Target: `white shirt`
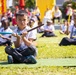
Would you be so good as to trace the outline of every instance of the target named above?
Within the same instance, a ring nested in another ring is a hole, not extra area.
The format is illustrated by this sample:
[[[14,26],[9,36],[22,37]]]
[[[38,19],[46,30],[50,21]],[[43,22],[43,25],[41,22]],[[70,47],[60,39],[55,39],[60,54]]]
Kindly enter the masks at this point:
[[[69,28],[70,33],[71,33],[73,34],[69,36],[72,37],[70,36],[74,37],[75,36],[76,38],[76,27],[73,25],[72,24]]]
[[[66,15],[68,15],[72,16],[73,13],[72,8],[69,8],[67,11]]]
[[[71,20],[71,21],[70,25],[74,25],[74,20]]]
[[[27,26],[25,29],[21,30],[20,31],[17,27],[14,31],[16,33],[22,33],[28,30],[30,30],[30,27]],[[25,36],[27,39],[32,38],[34,39],[34,35],[32,31],[31,31]],[[21,39],[21,43],[20,48],[24,49],[27,48],[27,47]],[[12,40],[14,43],[17,39],[17,38],[12,36]]]
[[[45,14],[44,18],[51,19],[52,19],[52,11],[50,10],[48,10]]]
[[[0,27],[0,32],[12,32],[10,33],[14,32],[8,27],[5,31],[4,29],[3,26],[1,29]],[[11,34],[4,34],[3,36],[7,38],[9,38],[10,35],[11,37]],[[0,41],[3,42],[3,43],[7,41],[7,40],[0,37]]]
[[[31,34],[34,35],[30,38],[36,39],[37,37],[37,29],[35,29],[31,31]],[[31,29],[38,26],[38,22],[35,22],[32,28]]]
[[[64,32],[65,30],[66,32],[67,26],[63,24],[62,26],[61,24],[61,29],[63,30],[60,30]]]
[[[49,30],[54,31],[55,30],[54,25],[49,25],[51,26],[45,25],[44,28],[44,30]]]
[[[39,16],[40,15],[40,11],[38,7],[35,11],[34,9],[35,15]]]
[[[40,32],[44,31],[44,26],[40,26],[42,27],[37,28],[38,32]]]
[[[62,14],[60,10],[58,10],[54,12],[54,17],[61,17]]]

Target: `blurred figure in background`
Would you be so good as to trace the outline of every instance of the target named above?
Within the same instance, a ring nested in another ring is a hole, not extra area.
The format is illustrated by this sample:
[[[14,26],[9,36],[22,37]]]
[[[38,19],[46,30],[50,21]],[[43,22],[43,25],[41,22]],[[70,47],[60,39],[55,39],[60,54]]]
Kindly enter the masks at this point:
[[[67,24],[68,24],[67,20],[64,20],[62,25],[60,27],[60,34],[65,34],[65,33],[67,29]]]
[[[67,29],[65,33],[65,34],[69,35],[70,33],[70,38],[66,37],[63,38],[59,44],[59,46],[63,46],[72,45],[76,45],[76,11],[74,11],[73,16],[74,20],[74,24],[73,25],[67,24]],[[70,25],[70,26],[69,27],[69,25]]]
[[[47,20],[52,19],[52,11],[48,8],[47,8],[44,14],[44,17],[42,22],[45,26],[47,24]]]
[[[12,22],[12,13],[10,9],[7,9],[7,16],[10,23]]]
[[[36,16],[38,21],[40,22],[41,21],[40,16],[40,11],[38,6],[36,6],[34,10],[35,14],[35,16]]]
[[[68,4],[66,8],[67,8],[66,11],[66,15],[65,19],[69,21],[70,22],[72,18],[73,13],[72,4]]]
[[[53,24],[55,21],[55,19],[58,19],[59,24],[60,22],[60,20],[62,16],[62,13],[58,6],[55,6],[55,8],[53,18]]]
[[[12,45],[11,40],[11,34],[0,34],[0,46],[4,45],[7,46],[11,46]],[[3,18],[1,21],[2,23],[2,27],[0,28],[0,32],[6,32],[4,33],[11,32],[12,33],[13,32],[12,29],[9,28],[9,22],[7,18]]]
[[[42,27],[37,28],[37,32],[39,33],[43,33],[44,31],[44,26],[40,26]],[[42,25],[42,22],[38,22],[38,26]]]
[[[44,32],[42,36],[43,37],[52,37],[56,36],[54,33],[55,30],[52,20],[47,20],[47,23],[44,27]]]

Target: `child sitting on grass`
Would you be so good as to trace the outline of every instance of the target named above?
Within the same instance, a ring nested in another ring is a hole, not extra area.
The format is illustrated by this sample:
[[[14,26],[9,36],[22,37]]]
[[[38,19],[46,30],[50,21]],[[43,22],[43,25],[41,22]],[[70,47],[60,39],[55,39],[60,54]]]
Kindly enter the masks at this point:
[[[49,19],[47,22],[47,23],[44,27],[44,32],[42,36],[43,37],[56,37],[55,33],[54,32],[55,30],[52,20]]]
[[[60,28],[60,34],[65,34],[65,33],[67,29],[67,24],[68,24],[67,20],[64,20],[63,23]]]
[[[73,14],[74,20],[74,24],[69,26],[69,24],[67,24],[67,29],[65,33],[68,35],[70,34],[70,38],[66,37],[63,38],[59,44],[59,46],[63,46],[72,45],[76,45],[76,12],[75,10]]]
[[[11,34],[0,34],[0,46],[6,45],[4,46],[10,45],[8,46],[12,45],[11,40]],[[2,23],[2,27],[0,28],[0,32],[6,32],[4,33],[11,32],[12,33],[13,32],[12,29],[9,28],[9,22],[7,18],[3,18],[1,21]]]
[[[5,48],[5,52],[13,57],[10,58],[9,56],[8,59],[9,63],[25,63],[30,64],[28,63],[33,64],[37,63],[36,59],[35,58],[37,54],[37,50],[35,46],[33,44],[33,34],[32,36],[31,32],[27,32],[27,30],[31,29],[27,26],[28,21],[28,17],[27,13],[23,10],[21,10],[16,14],[17,26],[19,26],[15,29],[13,34],[11,35],[13,35],[12,39],[13,37],[12,41],[14,42],[15,49],[11,48],[13,47],[8,46]],[[19,33],[23,35],[21,35],[17,34]]]

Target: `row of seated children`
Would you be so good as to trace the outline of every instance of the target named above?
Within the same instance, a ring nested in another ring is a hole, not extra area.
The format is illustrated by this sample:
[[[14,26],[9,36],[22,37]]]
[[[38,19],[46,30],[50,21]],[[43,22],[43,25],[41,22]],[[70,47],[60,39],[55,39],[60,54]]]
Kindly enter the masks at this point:
[[[60,27],[60,32],[59,30],[60,34],[68,34],[66,35],[70,34],[70,38],[66,37],[63,38],[59,44],[60,46],[65,45],[65,46],[70,45],[76,45],[76,23],[75,25],[76,21],[76,12],[74,12],[73,17],[73,19],[70,23],[66,20],[64,20],[62,25]],[[45,26],[38,28],[42,31],[41,32],[45,33],[41,36],[43,37],[46,36],[47,37],[56,36],[54,33],[54,26],[51,20],[47,20],[47,22]],[[41,24],[41,23],[40,22],[40,24]],[[50,32],[51,32],[51,33],[50,34]]]
[[[74,45],[76,45],[76,11],[74,11],[73,16],[73,22],[68,24],[67,21],[64,27],[67,27],[64,29],[66,30],[61,33],[68,35],[70,34],[70,35],[69,39],[68,37],[64,37],[59,44],[61,46]]]
[[[26,13],[25,13],[22,11],[20,11],[20,12],[16,14],[17,21],[17,25],[18,27],[13,31],[16,32],[12,34],[13,38],[12,40],[14,44],[15,48],[15,49],[10,46],[6,44],[7,46],[5,49],[5,51],[7,54],[12,56],[11,62],[14,63],[36,63],[37,62],[35,58],[37,54],[37,51],[34,45],[33,46],[33,41],[36,39],[32,36],[34,35],[32,33],[34,32],[28,32],[26,31],[30,29],[27,25],[27,17]],[[71,32],[70,36],[70,40],[68,37],[68,40],[65,38],[66,41],[60,41],[62,42],[58,45],[62,46],[60,45],[64,45],[68,44],[66,45],[70,44],[68,45],[72,44],[76,45],[76,38],[73,36],[76,36],[76,12],[74,15],[74,25],[73,25],[69,27],[69,24],[67,24],[67,29],[65,33],[68,34],[70,33],[68,32]],[[47,23],[48,24],[44,26],[44,34],[43,33],[42,37],[43,35],[49,37],[49,34],[48,36],[46,35],[44,35],[46,31],[47,34],[49,33],[52,33],[52,36],[55,36],[55,34],[53,34],[54,32],[53,33],[54,29],[54,25],[52,25],[52,21],[50,20],[48,20]],[[7,29],[9,29],[8,26],[9,24],[7,19],[4,19],[2,22],[2,27],[4,27],[0,29],[3,29],[1,32]],[[23,34],[21,36],[17,34],[19,33]],[[5,38],[3,37],[1,38],[6,39],[8,40],[6,37]],[[12,30],[8,30],[9,33],[9,31],[12,32]],[[8,38],[11,36],[9,34],[9,37]],[[9,38],[9,40],[9,42],[10,40]],[[48,29],[50,30],[47,30]],[[69,40],[71,41],[68,41]]]

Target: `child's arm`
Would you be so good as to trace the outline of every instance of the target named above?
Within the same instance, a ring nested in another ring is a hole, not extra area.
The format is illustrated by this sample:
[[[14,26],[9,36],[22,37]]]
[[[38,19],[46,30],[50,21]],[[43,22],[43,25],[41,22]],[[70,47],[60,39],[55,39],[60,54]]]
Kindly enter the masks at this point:
[[[25,37],[27,33],[28,32],[24,32],[21,37],[25,44],[28,46],[32,45],[33,40],[31,38],[30,40]]]
[[[11,40],[10,36],[9,38],[5,37],[4,36],[0,34],[0,37],[7,40]]]
[[[43,30],[46,32],[54,32],[51,30]]]
[[[20,35],[16,34],[11,34],[18,39],[15,41],[14,40],[14,44],[16,48],[20,47],[21,41],[20,42],[20,38],[21,40]]]
[[[70,31],[69,33],[69,22],[67,25],[67,28],[65,32],[66,35],[69,35]]]

